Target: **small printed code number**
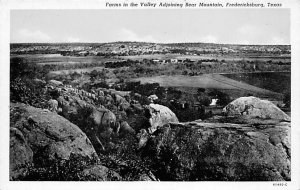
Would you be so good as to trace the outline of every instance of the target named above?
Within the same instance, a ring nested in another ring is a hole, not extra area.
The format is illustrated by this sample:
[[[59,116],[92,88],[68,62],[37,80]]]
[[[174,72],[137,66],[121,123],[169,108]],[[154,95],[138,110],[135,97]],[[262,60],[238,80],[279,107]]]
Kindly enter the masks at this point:
[[[287,183],[273,183],[273,186],[287,186]]]

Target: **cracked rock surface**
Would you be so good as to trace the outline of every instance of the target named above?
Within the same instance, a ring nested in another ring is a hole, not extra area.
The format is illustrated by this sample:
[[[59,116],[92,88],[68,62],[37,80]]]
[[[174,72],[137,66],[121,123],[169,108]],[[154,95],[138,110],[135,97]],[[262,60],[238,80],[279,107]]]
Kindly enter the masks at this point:
[[[99,159],[93,146],[87,137],[79,128],[79,127],[73,124],[63,117],[49,111],[18,103],[11,103],[10,110],[10,180],[16,180],[21,179],[27,174],[29,166],[40,164],[44,165],[53,161],[64,160],[69,160],[71,155],[75,155],[79,158],[83,158],[88,161],[97,160]],[[77,163],[71,163],[75,165]]]
[[[163,126],[163,125],[171,122],[173,123],[177,123],[179,122],[178,119],[174,113],[167,107],[162,105],[156,104],[150,104],[146,109],[147,114],[148,112],[149,122],[151,127],[148,129],[150,134],[156,131],[158,127]]]
[[[152,134],[143,150],[144,156],[150,158],[153,162],[152,166],[155,175],[162,180],[202,180],[207,181],[211,180],[216,181],[278,181],[291,180],[290,167],[291,162],[290,141],[290,123],[283,122],[272,125],[259,125],[224,123],[189,122],[176,124],[172,123],[165,125]]]
[[[272,119],[278,120],[281,121],[291,121],[289,116],[271,102],[267,100],[262,100],[256,97],[241,97],[233,101],[226,106],[223,110],[223,111],[227,116],[242,115],[247,116],[251,118]]]

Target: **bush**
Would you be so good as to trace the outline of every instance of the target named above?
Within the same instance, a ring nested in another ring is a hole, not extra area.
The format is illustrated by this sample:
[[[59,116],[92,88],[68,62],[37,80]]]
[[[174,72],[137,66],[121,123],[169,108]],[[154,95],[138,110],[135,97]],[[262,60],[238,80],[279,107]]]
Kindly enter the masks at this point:
[[[48,72],[48,69],[41,66],[37,64],[33,63],[26,63],[23,58],[15,57],[10,60],[10,80],[13,80],[19,78],[26,78],[30,79],[37,78],[44,78]]]
[[[40,163],[35,163],[29,166],[27,174],[24,178],[19,180],[28,181],[79,181],[90,180],[79,173],[89,166],[97,163],[97,160],[83,157],[73,154],[71,154],[69,159],[67,160],[59,159],[61,160],[54,160],[46,162]]]
[[[199,92],[199,91],[198,89],[197,97],[198,101],[200,104],[201,105],[205,106],[209,106],[211,102],[211,98],[204,92]]]
[[[47,108],[47,102],[50,98],[51,100],[51,95],[44,89],[45,85],[44,84],[36,83],[31,79],[26,78],[22,77],[24,78],[17,78],[11,81],[10,86],[10,101],[13,102],[19,102],[23,103],[39,108]]]
[[[285,105],[285,107],[290,108],[291,106],[291,94],[290,93],[286,93],[285,95],[284,93],[284,100],[283,101]]]

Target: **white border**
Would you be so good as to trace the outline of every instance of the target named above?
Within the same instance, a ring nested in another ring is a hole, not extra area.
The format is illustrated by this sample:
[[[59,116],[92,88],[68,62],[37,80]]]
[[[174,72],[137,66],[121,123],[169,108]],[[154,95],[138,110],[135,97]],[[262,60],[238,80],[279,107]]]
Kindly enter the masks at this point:
[[[0,190],[13,189],[66,189],[132,189],[173,189],[242,189],[246,188],[253,189],[281,189],[279,190],[287,189],[300,190],[300,159],[299,155],[300,135],[300,122],[299,105],[300,92],[299,88],[300,76],[300,30],[300,0],[280,0],[274,1],[258,0],[254,1],[216,0],[212,1],[190,0],[161,0],[161,2],[205,2],[209,3],[214,2],[234,2],[265,3],[269,2],[276,3],[282,3],[282,8],[289,8],[291,11],[291,34],[292,56],[292,110],[291,114],[292,120],[291,132],[292,142],[292,182],[286,182],[287,186],[279,187],[273,186],[273,182],[10,182],[9,179],[9,92],[9,53],[10,49],[9,45],[10,41],[10,10],[13,9],[112,9],[105,7],[105,3],[110,1],[123,3],[124,2],[142,2],[142,0],[89,0],[88,2],[83,0],[54,0],[50,1],[44,0],[0,0],[0,44],[0,98],[0,120],[2,125],[0,128],[1,139],[0,137]],[[148,0],[145,2],[158,2],[160,0]]]

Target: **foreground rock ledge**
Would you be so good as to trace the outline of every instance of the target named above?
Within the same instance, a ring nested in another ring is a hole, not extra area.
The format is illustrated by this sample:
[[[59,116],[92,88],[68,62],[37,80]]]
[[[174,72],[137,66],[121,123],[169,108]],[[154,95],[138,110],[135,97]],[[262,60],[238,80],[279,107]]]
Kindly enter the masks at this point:
[[[79,162],[80,159],[84,159],[88,163],[100,161],[95,150],[87,136],[79,129],[79,127],[73,124],[63,117],[49,111],[36,108],[24,104],[16,103],[11,103],[10,110],[10,180],[22,180],[28,173],[28,167],[39,165],[43,166],[47,164],[61,160],[70,160],[72,155],[76,155],[76,158],[71,161],[74,166],[78,165],[73,162]],[[89,177],[90,173],[91,173],[89,169],[84,170],[83,175],[86,179],[103,180],[110,180],[107,176],[108,169],[103,166],[96,168],[94,168],[92,173],[98,172],[96,178],[94,174]],[[119,180],[120,176],[113,179]]]
[[[144,156],[150,158],[153,162],[152,168],[156,176],[161,180],[188,180],[221,181],[278,181],[291,180],[290,167],[290,123],[283,122],[273,125],[263,125],[255,126],[239,124],[221,123],[210,123],[193,122],[177,124],[170,123],[157,130],[149,139],[143,150]]]

